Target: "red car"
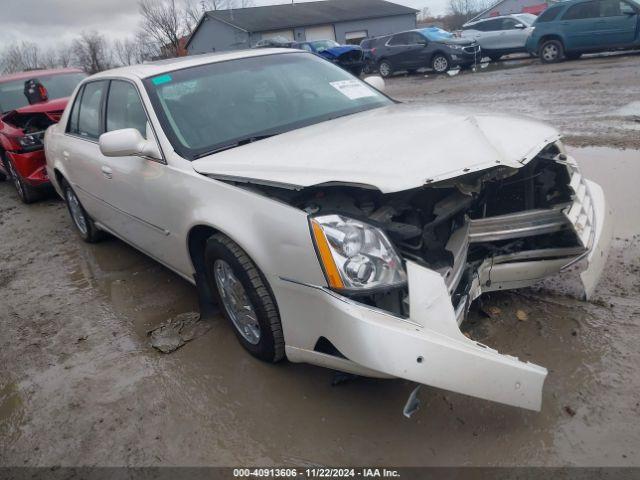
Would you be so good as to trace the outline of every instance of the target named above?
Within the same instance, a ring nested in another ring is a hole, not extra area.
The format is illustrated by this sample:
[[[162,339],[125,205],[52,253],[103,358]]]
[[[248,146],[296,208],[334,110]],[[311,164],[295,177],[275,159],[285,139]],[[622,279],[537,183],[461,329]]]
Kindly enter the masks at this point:
[[[80,69],[68,69],[28,71],[0,77],[0,182],[8,177],[12,179],[21,199],[25,203],[30,203],[38,199],[49,186],[49,180],[46,172],[43,144],[44,132],[51,125],[58,122],[74,89],[86,75]]]

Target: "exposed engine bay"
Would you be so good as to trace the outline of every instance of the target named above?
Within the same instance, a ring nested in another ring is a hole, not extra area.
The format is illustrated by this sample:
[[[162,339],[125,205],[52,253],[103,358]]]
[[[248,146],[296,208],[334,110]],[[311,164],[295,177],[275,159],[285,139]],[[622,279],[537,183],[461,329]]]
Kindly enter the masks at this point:
[[[402,257],[439,272],[444,278],[460,323],[475,296],[470,290],[480,266],[487,261],[496,263],[565,258],[577,258],[587,251],[590,231],[577,232],[568,214],[579,183],[571,166],[555,144],[551,144],[526,165],[518,169],[500,166],[402,192],[383,194],[375,189],[341,185],[314,186],[297,191],[268,186],[239,184],[245,188],[254,189],[305,211],[311,215],[341,213],[377,226],[387,234]],[[393,290],[357,296],[356,300],[403,317],[409,317],[408,291],[407,286]]]

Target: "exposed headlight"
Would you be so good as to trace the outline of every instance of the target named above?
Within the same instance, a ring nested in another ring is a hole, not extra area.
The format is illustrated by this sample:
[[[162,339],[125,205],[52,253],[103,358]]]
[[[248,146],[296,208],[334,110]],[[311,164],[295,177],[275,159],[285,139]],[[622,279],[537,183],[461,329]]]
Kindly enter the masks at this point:
[[[43,145],[42,140],[42,135],[33,135],[29,134],[18,138],[18,142],[22,148],[27,149],[32,149],[41,147]]]
[[[330,287],[337,290],[365,290],[396,287],[406,283],[406,274],[400,258],[385,234],[382,230],[366,223],[339,215],[327,215],[310,218],[311,227],[318,255]]]

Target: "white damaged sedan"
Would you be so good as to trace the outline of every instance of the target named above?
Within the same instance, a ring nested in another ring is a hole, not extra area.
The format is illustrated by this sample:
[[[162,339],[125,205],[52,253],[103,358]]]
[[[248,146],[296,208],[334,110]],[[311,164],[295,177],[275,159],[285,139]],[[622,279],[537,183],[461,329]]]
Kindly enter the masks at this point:
[[[540,410],[546,368],[502,354],[463,335],[459,328],[472,302],[484,292],[524,287],[577,264],[587,297],[592,293],[605,263],[612,231],[611,216],[601,188],[582,176],[574,160],[566,153],[555,129],[526,118],[397,104],[382,93],[382,80],[376,77],[363,82],[315,55],[293,50],[268,49],[190,57],[117,69],[89,77],[77,88],[60,122],[47,130],[45,141],[48,173],[58,193],[66,199],[74,225],[84,240],[94,242],[107,232],[136,247],[197,286],[203,315],[212,314],[218,304],[246,350],[264,361],[306,362],[345,372],[376,377],[396,377],[518,407]]]

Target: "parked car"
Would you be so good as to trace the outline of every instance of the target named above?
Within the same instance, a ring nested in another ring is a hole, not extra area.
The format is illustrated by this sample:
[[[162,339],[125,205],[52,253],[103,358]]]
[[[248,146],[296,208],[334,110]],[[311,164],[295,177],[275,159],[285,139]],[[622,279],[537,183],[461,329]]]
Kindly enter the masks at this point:
[[[25,203],[30,203],[38,199],[50,183],[46,173],[43,143],[44,131],[51,125],[58,121],[67,103],[67,98],[82,79],[87,76],[80,70],[74,69],[29,71],[0,77],[0,180],[11,178],[21,200]]]
[[[532,25],[538,17],[536,15],[524,13],[526,14],[515,14],[481,19],[466,23],[460,33],[462,37],[472,39],[478,42],[482,50],[483,55],[489,57],[492,61],[497,61],[504,55],[516,53],[526,53],[526,42],[533,29]]]
[[[636,48],[640,48],[640,3],[629,0],[571,0],[556,4],[543,12],[533,26],[533,31],[527,42],[527,50],[538,55],[543,63],[551,63],[565,59],[577,59],[584,53]]]
[[[398,71],[406,71],[412,73],[422,68],[431,68],[437,73],[444,73],[455,67],[467,67],[481,60],[481,54],[480,47],[475,40],[456,38],[451,33],[436,27],[427,28],[399,33],[382,38],[371,51],[380,75],[386,78]]]
[[[303,42],[290,42],[280,38],[263,40],[256,44],[256,48],[268,48],[273,47],[301,49],[315,54],[331,62],[336,64],[357,76],[362,73],[364,63],[363,58],[363,50],[360,46],[352,45],[342,45],[332,40],[322,40]]]
[[[298,48],[318,55],[336,64],[357,76],[361,75],[363,68],[363,49],[357,45],[342,45],[332,40],[317,40],[319,41],[301,42],[297,42],[293,44],[293,48]]]
[[[359,375],[401,378],[523,408],[538,410],[547,369],[492,349],[464,336],[459,328],[472,302],[484,292],[524,287],[575,264],[590,296],[606,261],[612,229],[611,218],[601,187],[583,177],[552,127],[526,118],[397,103],[381,93],[384,81],[376,76],[363,82],[342,69],[306,52],[265,49],[205,55],[127,67],[94,75],[79,86],[59,123],[47,129],[45,140],[48,172],[58,193],[67,201],[73,224],[84,241],[96,242],[103,231],[121,238],[197,286],[205,315],[217,301],[243,347],[261,360],[305,362]]]

